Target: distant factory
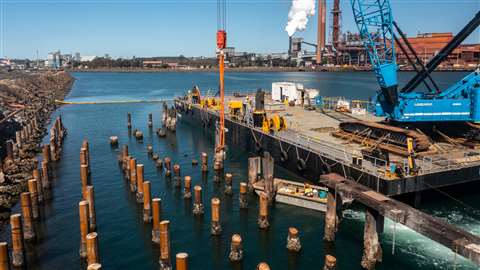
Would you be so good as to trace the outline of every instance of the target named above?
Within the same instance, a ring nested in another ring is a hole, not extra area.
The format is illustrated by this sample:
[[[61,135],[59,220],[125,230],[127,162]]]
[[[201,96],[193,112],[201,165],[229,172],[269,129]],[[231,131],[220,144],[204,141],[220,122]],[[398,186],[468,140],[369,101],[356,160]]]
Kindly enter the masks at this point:
[[[427,62],[452,40],[454,36],[452,32],[446,33],[420,33],[415,37],[408,38],[408,41],[413,48],[416,54],[420,57],[423,62]],[[464,66],[469,67],[473,67],[480,64],[480,44],[463,44],[454,50],[449,56],[447,60],[444,64],[444,66],[450,66],[459,67]],[[398,64],[408,64],[407,56],[397,47],[396,50]],[[414,56],[409,54],[409,58]]]
[[[306,41],[302,38],[298,37],[290,37],[288,54],[292,62],[299,66],[326,65],[362,65],[367,64],[367,60],[364,47],[358,34],[348,32],[341,34],[341,19],[340,0],[334,0],[331,12],[331,42],[327,45],[327,26],[327,9],[325,0],[318,0],[317,31],[317,42],[314,44]],[[305,46],[309,46],[313,51],[306,50]]]
[[[288,54],[291,63],[298,66],[329,65],[349,65],[358,66],[369,65],[368,58],[359,34],[347,31],[342,34],[341,25],[341,19],[340,0],[334,0],[332,8],[330,12],[331,16],[331,43],[326,43],[327,29],[326,25],[327,19],[327,13],[326,0],[318,0],[317,33],[317,40],[315,44],[306,41],[300,37],[290,37],[289,41]],[[420,33],[415,37],[407,38],[422,61],[427,62],[435,55],[449,42],[454,38],[453,33]],[[443,64],[444,68],[453,67],[462,67],[471,68],[480,64],[480,43],[478,44],[463,44],[456,49]],[[397,59],[400,65],[407,65],[407,58],[400,49],[396,46]]]

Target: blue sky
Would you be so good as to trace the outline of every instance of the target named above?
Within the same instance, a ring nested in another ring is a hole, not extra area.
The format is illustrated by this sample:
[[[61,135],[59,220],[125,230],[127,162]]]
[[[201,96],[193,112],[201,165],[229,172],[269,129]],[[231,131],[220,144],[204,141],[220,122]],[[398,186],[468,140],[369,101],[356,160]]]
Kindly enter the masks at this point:
[[[216,24],[216,0],[62,0],[1,0],[0,56],[12,58],[33,58],[37,49],[41,58],[50,51],[58,49],[65,53],[79,52],[83,55],[103,55],[107,53],[114,57],[151,56],[167,55],[214,56]],[[282,52],[288,49],[288,36],[284,30],[290,5],[290,0],[227,0],[227,21],[228,43],[239,51],[270,52]],[[408,35],[414,35],[418,32],[432,32],[451,31],[455,33],[480,10],[480,0],[391,0],[395,19]],[[341,0],[342,16],[342,30],[356,31],[348,0]],[[316,39],[316,16],[311,18],[306,31],[296,34],[314,43]],[[476,30],[468,39],[469,43],[480,43],[480,30]],[[327,10],[331,9],[333,0],[327,0]]]

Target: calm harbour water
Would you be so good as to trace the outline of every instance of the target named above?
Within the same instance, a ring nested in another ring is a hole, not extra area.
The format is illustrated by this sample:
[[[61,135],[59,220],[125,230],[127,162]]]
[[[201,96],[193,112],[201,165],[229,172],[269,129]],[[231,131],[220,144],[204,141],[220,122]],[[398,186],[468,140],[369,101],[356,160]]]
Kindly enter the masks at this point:
[[[162,198],[162,219],[171,220],[171,253],[188,252],[191,269],[254,269],[258,262],[267,261],[273,269],[321,269],[326,248],[323,239],[323,213],[277,204],[271,209],[270,228],[266,231],[259,230],[256,223],[258,208],[256,196],[249,197],[250,208],[244,212],[238,209],[238,183],[247,179],[247,153],[231,145],[224,171],[234,174],[234,196],[225,196],[223,184],[213,184],[213,172],[203,179],[199,167],[191,167],[192,158],[198,159],[203,150],[213,156],[213,138],[197,127],[180,121],[175,133],[162,140],[146,127],[148,112],[154,115],[154,130],[160,126],[161,103],[133,103],[128,104],[67,105],[58,110],[68,131],[61,159],[56,165],[52,200],[43,207],[42,219],[37,228],[41,232],[39,242],[28,254],[29,269],[86,269],[78,256],[79,240],[78,204],[80,198],[79,150],[83,138],[90,141],[92,180],[95,187],[97,219],[101,262],[105,269],[158,269],[158,247],[151,244],[151,226],[143,224],[141,207],[136,202],[120,172],[117,161],[118,149],[109,147],[108,137],[114,135],[119,136],[120,145],[128,144],[130,152],[145,166],[145,179],[152,182],[152,197]],[[67,101],[90,101],[160,99],[182,95],[196,83],[204,94],[209,89],[216,89],[217,77],[216,73],[73,73],[76,81]],[[321,94],[366,99],[374,93],[377,85],[373,73],[227,73],[226,78],[226,89],[251,92],[257,88],[270,89],[271,83],[277,81],[289,81],[302,83],[307,87],[320,89]],[[455,255],[448,249],[400,225],[396,225],[395,255],[391,255],[394,223],[387,221],[381,240],[384,256],[377,269],[453,269],[456,262],[456,269],[478,269],[473,264]],[[333,251],[338,259],[338,269],[358,269],[362,254],[364,216],[361,210],[345,210]],[[191,175],[193,184],[203,186],[206,212],[203,218],[193,218],[191,202],[183,199],[181,190],[174,187],[172,180],[163,177],[147,154],[146,147],[150,142],[160,157],[170,156],[173,162],[181,165],[182,175]],[[476,234],[480,234],[480,216],[452,200],[443,199],[422,205],[424,211],[443,218]],[[221,213],[223,232],[219,238],[210,236],[210,199],[217,195],[222,201]],[[232,233],[240,233],[244,240],[245,258],[241,264],[230,264],[227,257]],[[285,247],[288,226],[296,226],[300,231],[303,249],[299,255],[288,254]],[[144,132],[144,143],[138,143],[128,135],[126,124],[127,111],[132,113],[133,127]],[[464,73],[441,73],[435,75],[443,87],[460,79]],[[480,208],[480,204],[473,194],[458,198],[469,205]],[[276,166],[276,175],[287,178],[296,177]],[[8,226],[0,232],[1,239],[10,241]],[[400,81],[405,81],[410,74],[400,73]]]

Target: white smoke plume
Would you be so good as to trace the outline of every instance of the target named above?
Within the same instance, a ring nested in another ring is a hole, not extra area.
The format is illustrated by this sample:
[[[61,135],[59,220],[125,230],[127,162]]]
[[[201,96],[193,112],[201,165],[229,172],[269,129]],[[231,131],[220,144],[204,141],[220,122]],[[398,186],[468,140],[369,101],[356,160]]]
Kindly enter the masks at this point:
[[[301,31],[305,30],[308,22],[308,17],[315,15],[315,0],[292,0],[292,5],[289,12],[288,17],[288,21],[287,25],[285,29],[287,31],[289,36],[291,36],[297,31]]]

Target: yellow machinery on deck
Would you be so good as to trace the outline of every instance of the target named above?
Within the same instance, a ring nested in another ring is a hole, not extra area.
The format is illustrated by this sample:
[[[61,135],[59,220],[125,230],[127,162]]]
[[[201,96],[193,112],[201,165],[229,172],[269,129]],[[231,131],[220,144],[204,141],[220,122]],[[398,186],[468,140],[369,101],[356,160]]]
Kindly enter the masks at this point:
[[[243,105],[242,101],[234,100],[230,101],[229,101],[228,105],[229,113],[230,117],[234,119],[239,120],[242,118],[243,112]]]
[[[276,114],[274,114],[271,118],[267,118],[265,114],[262,124],[262,130],[267,133],[271,133],[276,132],[287,129],[287,126],[285,118]]]

